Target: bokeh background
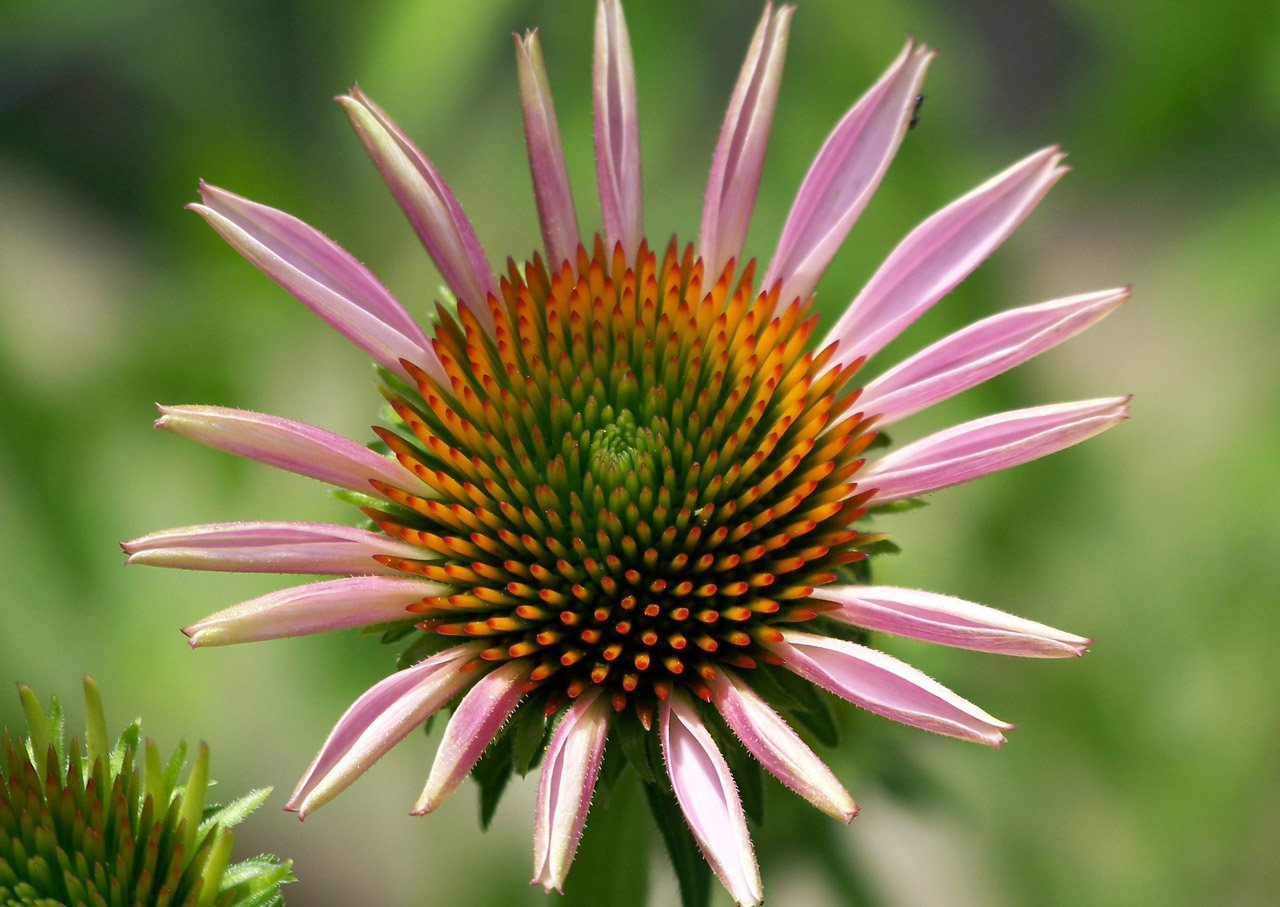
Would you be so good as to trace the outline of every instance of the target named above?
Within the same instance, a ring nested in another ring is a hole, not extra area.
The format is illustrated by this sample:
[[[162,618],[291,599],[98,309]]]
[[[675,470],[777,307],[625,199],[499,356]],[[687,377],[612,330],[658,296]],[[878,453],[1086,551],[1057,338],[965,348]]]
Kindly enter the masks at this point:
[[[1006,407],[1133,392],[1133,420],[1078,449],[946,492],[889,526],[905,553],[881,560],[879,579],[960,594],[1098,639],[1083,661],[1032,663],[884,639],[883,644],[1020,728],[1000,753],[842,712],[847,734],[830,759],[864,808],[847,830],[774,786],[757,843],[772,904],[1262,904],[1280,897],[1280,556],[1280,263],[1280,7],[1270,0],[803,1],[797,14],[749,251],[767,258],[794,191],[825,133],[913,33],[938,48],[920,121],[818,291],[824,310],[837,313],[910,225],[1028,151],[1061,141],[1075,169],[996,255],[881,358],[884,363],[988,312],[1072,293],[1132,282],[1135,299],[1082,337],[901,427],[900,438]],[[539,24],[584,229],[596,228],[589,108],[591,5],[585,0],[382,0],[363,4],[269,0],[7,0],[0,11],[0,676],[61,697],[78,723],[81,673],[101,681],[113,725],[138,716],[166,749],[186,734],[212,743],[215,774],[228,794],[271,783],[278,792],[238,836],[242,856],[268,848],[295,859],[301,881],[286,892],[293,905],[540,904],[545,896],[528,886],[533,777],[511,788],[490,831],[482,836],[469,783],[430,819],[406,816],[428,769],[433,744],[416,733],[343,796],[302,825],[278,809],[339,713],[392,665],[394,653],[355,633],[191,652],[176,628],[232,603],[282,585],[283,579],[123,568],[117,541],[163,527],[237,518],[351,519],[321,486],[150,430],[154,402],[215,403],[281,413],[364,438],[378,402],[364,357],[226,247],[197,216],[183,211],[200,177],[302,216],[354,251],[416,312],[425,312],[440,280],[330,98],[357,80],[415,136],[459,194],[491,256],[528,254],[538,241],[519,118],[510,32]],[[626,7],[636,56],[649,235],[693,237],[717,127],[760,6],[719,0],[663,4],[633,1]],[[670,904],[676,891],[646,813],[595,816],[569,886],[572,904]],[[0,691],[2,724],[20,726],[16,696]]]

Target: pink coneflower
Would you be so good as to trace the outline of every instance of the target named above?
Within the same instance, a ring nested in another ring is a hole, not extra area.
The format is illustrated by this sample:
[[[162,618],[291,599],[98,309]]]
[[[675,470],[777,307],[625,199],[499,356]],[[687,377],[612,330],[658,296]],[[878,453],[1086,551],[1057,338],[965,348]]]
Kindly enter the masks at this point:
[[[822,334],[812,313],[815,285],[882,177],[910,123],[931,50],[912,41],[835,127],[803,180],[767,268],[741,258],[775,103],[792,9],[766,7],[732,97],[713,159],[697,245],[645,240],[632,54],[618,1],[598,0],[594,66],[595,151],[604,230],[591,238],[580,231],[536,32],[516,39],[525,134],[546,255],[493,272],[455,198],[431,163],[383,111],[358,89],[338,99],[455,296],[425,331],[357,259],[296,218],[205,184],[195,209],[241,253],[377,361],[395,419],[377,428],[381,453],[313,426],[258,413],[204,406],[162,406],[159,428],[351,490],[370,522],[367,528],[288,522],[214,524],[160,532],[124,544],[132,562],[202,569],[339,575],[249,600],[184,629],[197,647],[396,622],[393,635],[412,637],[403,668],[362,695],[339,720],[289,802],[303,816],[331,799],[436,710],[453,708],[416,813],[433,811],[498,741],[542,761],[534,827],[534,883],[560,890],[579,841],[607,742],[626,733],[658,736],[670,789],[709,865],[737,903],[757,904],[762,888],[739,796],[725,759],[719,719],[768,771],[826,813],[847,822],[858,810],[850,795],[766,698],[773,676],[795,674],[873,712],[921,728],[998,747],[1009,726],[911,667],[850,638],[849,626],[986,651],[1038,657],[1081,655],[1089,640],[942,594],[860,583],[854,565],[882,538],[858,531],[867,511],[1028,461],[1086,439],[1126,417],[1126,397],[1013,410],[953,427],[866,461],[862,456],[879,429],[1004,371],[1090,326],[1128,297],[1120,288],[1010,310],[972,324],[860,385],[859,368],[990,255],[1065,171],[1056,147],[1036,152],[931,216],[904,239],[835,323]]]

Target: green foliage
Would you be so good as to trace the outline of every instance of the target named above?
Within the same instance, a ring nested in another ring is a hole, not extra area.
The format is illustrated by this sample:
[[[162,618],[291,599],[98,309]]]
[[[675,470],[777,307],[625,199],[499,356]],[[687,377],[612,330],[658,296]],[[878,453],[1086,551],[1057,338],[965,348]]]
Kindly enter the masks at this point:
[[[272,907],[281,903],[279,885],[293,880],[289,862],[265,855],[228,867],[233,838],[231,829],[262,803],[271,789],[259,790],[225,805],[205,805],[208,776],[208,748],[202,743],[187,778],[179,784],[186,747],[182,744],[163,769],[155,742],[147,738],[139,764],[140,722],[131,723],[110,748],[99,689],[91,679],[85,678],[87,729],[83,751],[78,738],[65,747],[60,706],[55,697],[47,715],[29,687],[18,687],[28,726],[27,738],[16,743],[6,728],[0,741],[0,901],[9,907],[54,907],[58,905],[200,907]]]

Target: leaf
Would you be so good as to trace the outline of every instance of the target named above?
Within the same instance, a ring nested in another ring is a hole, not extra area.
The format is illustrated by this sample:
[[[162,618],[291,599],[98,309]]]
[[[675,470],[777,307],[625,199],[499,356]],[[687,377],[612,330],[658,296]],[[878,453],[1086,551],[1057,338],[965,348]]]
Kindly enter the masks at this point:
[[[409,619],[411,620],[395,622],[384,631],[380,639],[381,644],[389,644],[397,642],[406,637],[415,631],[417,619]]]
[[[126,751],[134,753],[138,753],[141,730],[140,720],[136,720],[128,726],[121,734],[111,755],[110,762],[112,775],[119,774],[124,763]]]
[[[673,793],[664,785],[645,782],[644,788],[651,812],[661,834],[678,881],[683,907],[707,907],[710,900],[711,872],[686,824],[682,813]]]
[[[487,829],[494,815],[506,786],[512,774],[512,763],[513,741],[508,726],[500,735],[485,751],[472,769],[471,774],[479,786],[480,818],[482,829]]]
[[[777,672],[775,679],[794,697],[800,702],[800,707],[789,710],[790,715],[807,728],[821,744],[833,747],[837,745],[839,736],[834,716],[825,693],[808,681],[786,670]]]
[[[165,796],[171,796],[176,786],[185,761],[187,745],[185,740],[180,740],[178,745],[165,768],[163,775],[164,790]],[[155,805],[157,812],[163,811],[168,804],[157,798]]]
[[[883,504],[874,506],[868,509],[868,515],[892,514],[905,512],[929,506],[929,502],[920,497],[914,497],[900,499]]]
[[[273,791],[272,786],[260,789],[255,789],[248,794],[224,806],[215,808],[206,808],[204,816],[197,833],[202,836],[214,824],[232,828],[257,809]]]
[[[547,720],[544,715],[546,696],[535,693],[523,702],[511,720],[511,726],[508,732],[513,742],[513,767],[522,777],[526,775],[543,749],[549,728]]]
[[[765,804],[764,789],[764,781],[760,764],[743,746],[734,734],[721,723],[717,722],[718,738],[722,753],[737,784],[744,810],[749,819],[757,825],[763,825]]]
[[[633,712],[627,711],[616,716],[612,724],[612,736],[616,737],[623,753],[636,770],[642,780],[647,783],[655,783],[661,775],[655,769],[655,764],[652,760],[649,745],[650,732],[646,732]]]
[[[611,747],[606,743],[599,772],[594,796],[593,805],[597,810],[609,810],[614,788],[618,783],[619,779],[624,776],[628,761],[618,745]]]
[[[640,781],[633,773],[619,772],[621,779],[608,800],[601,796],[601,784],[599,780],[586,827],[563,896],[550,899],[550,907],[644,907],[648,902],[648,866],[651,850],[649,829],[642,816],[644,810],[639,793]],[[625,767],[627,761],[617,752],[615,763]],[[623,845],[626,849],[625,858],[618,852]]]
[[[397,659],[397,670],[403,670],[412,666],[454,643],[447,637],[433,633],[423,633],[401,652]]]

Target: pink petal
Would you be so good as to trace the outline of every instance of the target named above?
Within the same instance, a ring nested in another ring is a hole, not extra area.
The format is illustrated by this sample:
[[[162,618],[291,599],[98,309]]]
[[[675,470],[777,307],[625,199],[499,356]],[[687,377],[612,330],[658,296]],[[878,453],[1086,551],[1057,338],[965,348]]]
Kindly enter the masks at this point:
[[[541,772],[537,794],[534,831],[534,855],[535,875],[530,884],[541,884],[548,893],[553,889],[561,892],[586,820],[600,765],[609,724],[608,700],[600,695],[601,687],[593,687],[574,702],[552,735]]]
[[[1127,396],[1036,407],[1002,413],[957,425],[890,452],[863,470],[860,488],[876,488],[870,506],[922,494],[1024,463],[1081,442],[1127,418]]]
[[[677,689],[660,706],[660,733],[667,769],[678,803],[703,854],[716,876],[739,905],[758,904],[763,899],[759,872],[735,782],[725,761],[686,694]]]
[[[820,348],[836,341],[841,346],[830,367],[848,363],[861,356],[872,356],[961,281],[1007,237],[1067,169],[1058,165],[1063,156],[1055,146],[1036,152],[938,212],[912,231],[889,256],[823,341]]]
[[[435,497],[433,491],[398,463],[344,437],[308,424],[255,412],[212,406],[174,406],[158,405],[161,415],[155,426],[214,448],[339,486],[366,493],[374,493],[369,481],[375,479],[422,496]]]
[[[392,119],[357,87],[353,87],[348,95],[338,97],[358,136],[390,187],[428,252],[458,300],[470,310],[487,330],[493,331],[492,315],[488,303],[488,295],[496,295],[497,287],[475,232],[452,192],[434,166]]]
[[[793,7],[783,6],[774,13],[771,3],[766,3],[764,13],[754,34],[732,95],[713,158],[704,204],[698,247],[709,280],[714,280],[728,261],[741,255],[756,195],[782,71]]]
[[[714,703],[729,726],[751,754],[780,781],[824,812],[848,824],[857,813],[858,808],[853,799],[827,767],[773,709],[744,682],[722,668],[711,683]]]
[[[411,812],[418,815],[432,812],[461,783],[524,695],[524,688],[533,667],[526,658],[510,661],[491,671],[474,686],[460,702],[447,726],[424,790]]]
[[[761,287],[768,288],[782,279],[781,300],[808,296],[879,184],[907,130],[928,63],[936,54],[923,45],[915,47],[909,38],[905,48],[876,84],[848,111],[823,144],[799,189]]]
[[[536,202],[549,264],[554,273],[565,260],[575,262],[579,236],[575,209],[553,103],[537,32],[533,30],[526,33],[523,40],[516,36],[517,62],[527,149]]]
[[[363,576],[322,581],[272,592],[228,608],[183,629],[192,647],[225,645],[297,636],[406,619],[414,616],[405,609],[425,598],[450,594],[452,588],[412,578]]]
[[[594,138],[597,174],[605,236],[609,250],[620,241],[628,257],[636,252],[643,235],[639,138],[633,60],[624,17],[618,0],[597,0],[593,78]]]
[[[1082,656],[1092,640],[1074,635],[979,604],[936,593],[885,586],[826,585],[814,589],[811,597],[837,603],[841,606],[838,610],[824,612],[825,616],[877,631],[952,646],[1002,654],[1035,657]]]
[[[1015,727],[993,717],[919,671],[879,651],[843,640],[806,633],[783,630],[784,642],[768,644],[770,649],[782,658],[786,667],[806,679],[865,709],[908,725],[997,747],[1004,741],[1002,731]]]
[[[443,373],[429,340],[396,299],[361,263],[331,240],[295,217],[202,182],[199,189],[204,204],[188,204],[240,253],[384,367],[408,377],[399,360],[406,359],[430,371]]]
[[[483,643],[469,643],[445,650],[410,668],[396,672],[370,688],[353,703],[337,722],[317,755],[298,784],[285,808],[298,813],[300,819],[329,801],[346,788],[405,736],[451,699],[474,678],[474,674],[460,671],[461,665],[480,653]]]
[[[164,530],[122,543],[122,547],[129,556],[126,563],[214,571],[386,575],[404,575],[398,570],[374,560],[376,554],[406,559],[423,559],[427,552],[386,535],[341,525],[298,522],[236,522],[208,524]]]
[[[1003,312],[975,323],[931,345],[864,386],[858,405],[867,413],[879,413],[877,425],[887,425],[967,389],[1017,365],[1088,328],[1130,297],[1127,287],[1065,298]]]

